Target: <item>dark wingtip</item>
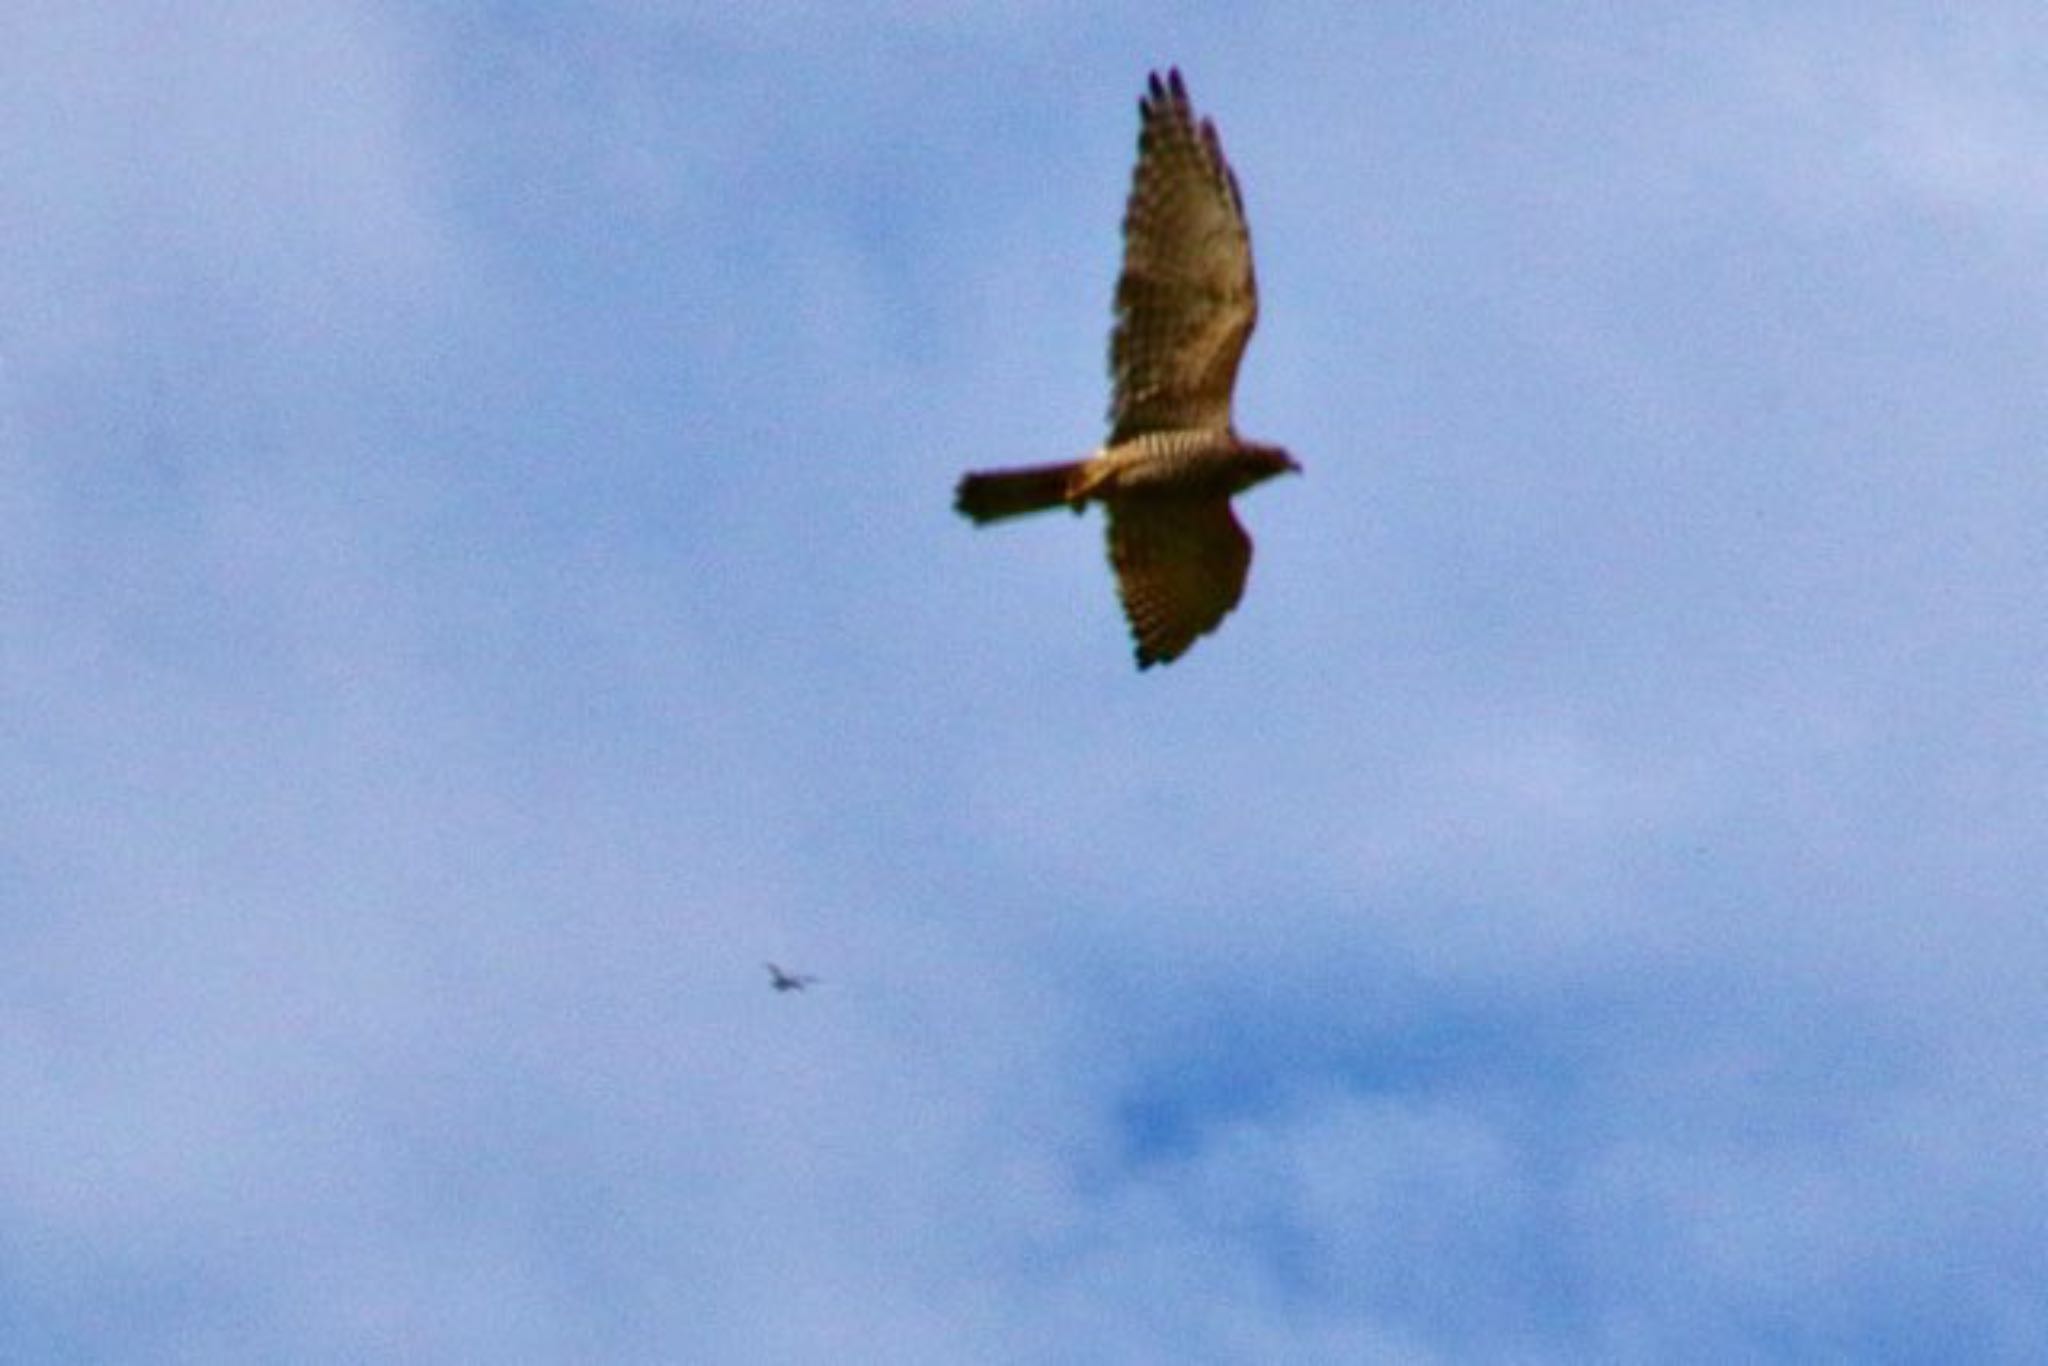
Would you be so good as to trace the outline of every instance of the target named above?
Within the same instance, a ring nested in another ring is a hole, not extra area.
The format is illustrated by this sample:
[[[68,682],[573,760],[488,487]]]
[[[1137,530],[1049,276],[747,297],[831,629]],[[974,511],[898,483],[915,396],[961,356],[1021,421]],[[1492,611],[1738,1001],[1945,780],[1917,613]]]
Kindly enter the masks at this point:
[[[1186,86],[1178,67],[1168,67],[1164,77],[1156,70],[1149,73],[1147,86],[1148,94],[1140,99],[1141,111],[1149,113],[1154,107],[1170,103],[1187,104],[1188,98]]]

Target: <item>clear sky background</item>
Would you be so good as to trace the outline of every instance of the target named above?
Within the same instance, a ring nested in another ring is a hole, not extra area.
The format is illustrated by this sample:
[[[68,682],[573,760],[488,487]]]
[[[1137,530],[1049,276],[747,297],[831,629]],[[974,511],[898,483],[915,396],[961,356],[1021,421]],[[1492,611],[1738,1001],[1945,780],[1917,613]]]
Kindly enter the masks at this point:
[[[2037,3],[1019,5],[15,2],[0,7],[0,1348],[7,1361],[1064,1362],[1758,1360],[2042,1361],[2048,1351],[2048,26]],[[1175,666],[1136,673],[1092,514],[975,531],[949,509],[963,467],[1075,457],[1101,438],[1110,290],[1144,75],[1172,62],[1219,125],[1249,200],[1265,310],[1239,384],[1239,422],[1307,467],[1240,500],[1259,549],[1244,607]],[[767,990],[766,958],[826,979],[803,996]]]

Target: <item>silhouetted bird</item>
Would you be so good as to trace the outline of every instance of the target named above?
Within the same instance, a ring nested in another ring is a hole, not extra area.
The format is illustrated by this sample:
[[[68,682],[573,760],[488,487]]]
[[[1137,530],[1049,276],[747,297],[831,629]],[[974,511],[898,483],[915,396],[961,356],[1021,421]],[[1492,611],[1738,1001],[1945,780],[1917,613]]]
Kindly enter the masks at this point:
[[[771,974],[771,988],[777,992],[800,991],[822,979],[810,974],[788,972],[772,962],[763,964]]]

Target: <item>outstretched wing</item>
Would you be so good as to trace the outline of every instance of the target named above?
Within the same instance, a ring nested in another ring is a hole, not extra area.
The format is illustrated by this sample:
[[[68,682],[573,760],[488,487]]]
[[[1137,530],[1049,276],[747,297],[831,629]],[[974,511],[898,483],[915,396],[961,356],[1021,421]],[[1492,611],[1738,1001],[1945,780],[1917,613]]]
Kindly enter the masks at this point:
[[[1125,253],[1115,298],[1116,321],[1111,340],[1111,444],[1150,430],[1227,427],[1231,420],[1231,397],[1238,365],[1256,321],[1257,303],[1250,242],[1239,189],[1212,123],[1196,119],[1176,69],[1163,80],[1155,73],[1141,102],[1139,154],[1124,220]]]
[[[1241,598],[1252,554],[1251,541],[1235,518],[1227,497],[1120,500],[1110,505],[1108,529],[1110,557],[1118,579],[1120,596],[1135,642],[1139,668],[1175,660],[1199,637],[1215,629]]]

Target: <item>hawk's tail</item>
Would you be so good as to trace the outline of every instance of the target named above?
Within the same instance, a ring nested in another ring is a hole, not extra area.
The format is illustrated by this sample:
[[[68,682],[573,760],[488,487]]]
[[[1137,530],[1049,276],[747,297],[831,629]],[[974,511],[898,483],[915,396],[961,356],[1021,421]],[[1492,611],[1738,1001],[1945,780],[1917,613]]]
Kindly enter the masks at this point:
[[[960,480],[956,495],[956,509],[979,524],[1057,507],[1069,503],[1069,491],[1082,466],[1080,462],[1065,463],[969,473]]]

